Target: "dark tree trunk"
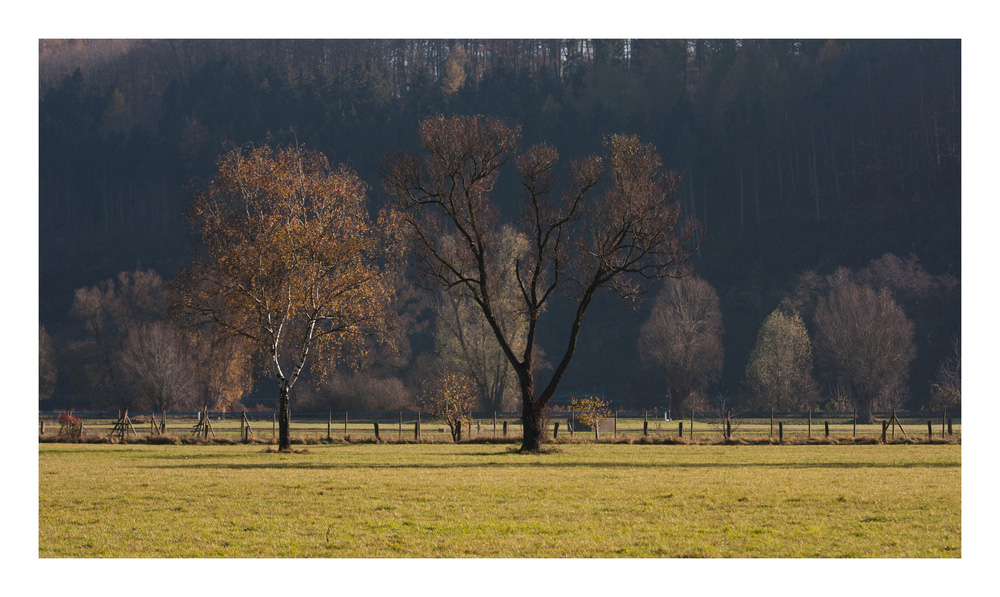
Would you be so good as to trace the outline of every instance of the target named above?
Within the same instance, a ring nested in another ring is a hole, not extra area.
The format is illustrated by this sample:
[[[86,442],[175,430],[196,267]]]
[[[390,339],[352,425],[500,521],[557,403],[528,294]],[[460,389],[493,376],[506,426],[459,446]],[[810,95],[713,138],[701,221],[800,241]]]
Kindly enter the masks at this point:
[[[279,437],[279,451],[291,451],[290,440],[290,388],[283,384],[279,385],[279,407],[278,411]]]
[[[671,419],[682,419],[684,411],[683,409],[690,392],[672,392],[671,391],[670,413]]]
[[[520,451],[523,453],[536,453],[541,451],[541,443],[545,437],[544,408],[534,398],[530,399],[526,396],[523,396],[522,420],[523,428],[523,434],[522,445]]]
[[[517,371],[522,399],[522,425],[523,431],[521,453],[537,453],[541,451],[541,444],[545,436],[544,409],[546,403],[535,396],[533,372],[532,374],[530,361],[527,366]]]
[[[859,398],[856,404],[857,408],[857,412],[858,422],[862,424],[870,424],[873,422],[872,411],[872,400],[868,400],[863,398]]]

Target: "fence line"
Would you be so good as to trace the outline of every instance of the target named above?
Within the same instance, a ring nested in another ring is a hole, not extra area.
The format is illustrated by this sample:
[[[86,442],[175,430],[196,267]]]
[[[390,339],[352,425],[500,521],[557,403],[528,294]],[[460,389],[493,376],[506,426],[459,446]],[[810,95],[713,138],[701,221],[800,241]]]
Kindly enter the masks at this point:
[[[550,436],[586,438],[649,438],[685,437],[690,440],[719,438],[774,439],[855,437],[881,438],[885,429],[888,439],[894,439],[898,430],[901,435],[925,438],[960,437],[961,413],[943,412],[875,413],[871,424],[858,423],[854,412],[755,412],[751,413],[687,412],[683,418],[670,418],[659,411],[614,411],[595,428],[581,423],[578,412],[554,411],[548,413],[547,430]],[[417,411],[327,411],[292,413],[290,432],[293,438],[370,440],[376,438],[386,441],[436,440],[443,441],[450,437],[448,425]],[[192,436],[205,428],[200,418],[206,416],[216,438],[268,440],[277,436],[277,418],[274,412],[204,412],[129,413],[133,426],[147,435]],[[513,438],[522,435],[521,416],[518,412],[475,412],[463,427],[462,439]],[[76,412],[88,437],[110,436],[123,416],[121,412]],[[59,412],[39,414],[39,435],[52,437],[60,433]]]

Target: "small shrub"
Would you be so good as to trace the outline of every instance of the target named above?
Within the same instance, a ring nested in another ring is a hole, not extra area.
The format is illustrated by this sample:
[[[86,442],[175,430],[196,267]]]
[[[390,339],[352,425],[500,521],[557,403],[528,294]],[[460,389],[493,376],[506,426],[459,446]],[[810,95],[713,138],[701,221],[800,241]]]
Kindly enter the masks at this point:
[[[60,426],[60,430],[58,435],[60,439],[69,440],[80,440],[82,435],[82,422],[80,418],[73,415],[71,410],[69,413],[65,412],[60,413],[58,420]]]

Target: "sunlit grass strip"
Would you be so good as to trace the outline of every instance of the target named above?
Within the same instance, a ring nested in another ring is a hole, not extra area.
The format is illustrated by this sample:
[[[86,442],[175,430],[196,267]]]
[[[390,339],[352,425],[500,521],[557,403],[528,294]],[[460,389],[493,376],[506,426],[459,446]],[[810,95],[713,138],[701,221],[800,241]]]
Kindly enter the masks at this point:
[[[262,445],[191,446],[42,444],[39,448],[39,556],[44,557],[936,557],[961,556],[960,445],[759,446],[563,444],[553,453],[529,456],[512,453],[511,446],[482,444],[337,444],[304,446],[295,454],[268,453]]]

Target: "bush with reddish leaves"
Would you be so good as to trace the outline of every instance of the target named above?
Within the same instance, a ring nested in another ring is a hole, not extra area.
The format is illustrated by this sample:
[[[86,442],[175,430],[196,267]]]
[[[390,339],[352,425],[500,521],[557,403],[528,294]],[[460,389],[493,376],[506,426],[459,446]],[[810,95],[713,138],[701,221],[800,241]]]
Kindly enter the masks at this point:
[[[59,415],[58,420],[60,427],[59,436],[62,438],[67,438],[80,439],[82,434],[82,420],[70,412],[68,413],[64,412]]]

